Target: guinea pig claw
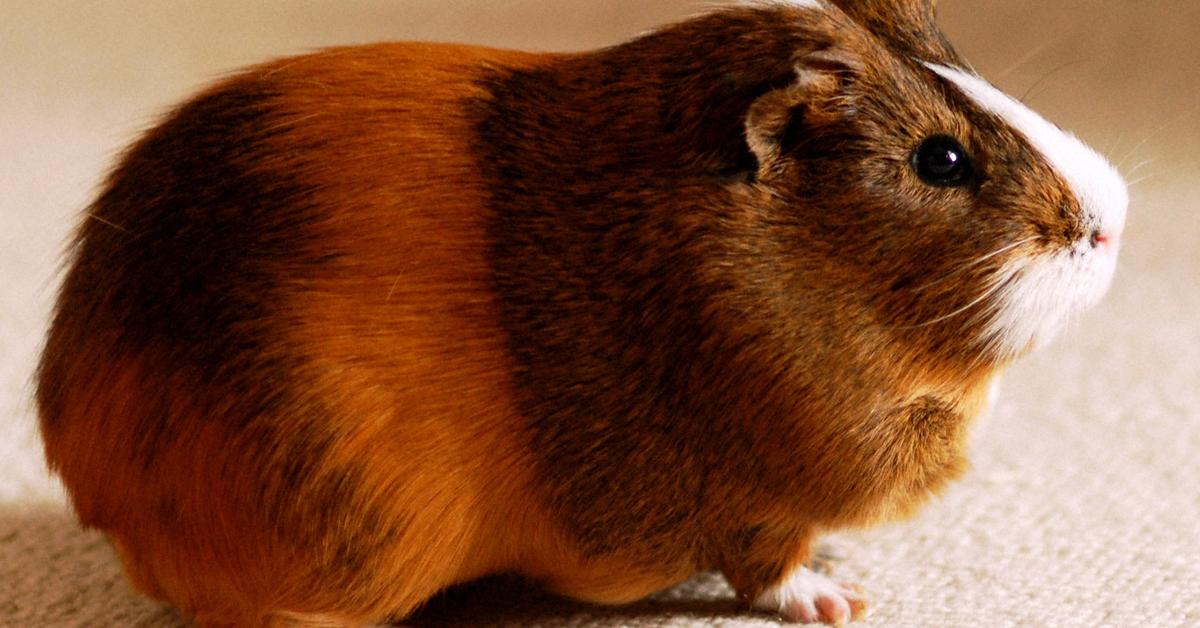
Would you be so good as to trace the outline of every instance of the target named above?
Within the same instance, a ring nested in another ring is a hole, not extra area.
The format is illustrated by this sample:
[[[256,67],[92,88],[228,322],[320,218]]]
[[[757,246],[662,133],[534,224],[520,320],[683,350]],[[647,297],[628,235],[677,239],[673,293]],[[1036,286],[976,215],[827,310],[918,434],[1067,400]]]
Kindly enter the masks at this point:
[[[864,619],[868,612],[868,603],[860,587],[852,584],[834,581],[827,576],[813,571],[804,566],[795,571],[782,583],[762,594],[755,602],[755,607],[765,610],[776,610],[784,621],[808,624],[823,624],[835,626],[844,626],[848,623]]]

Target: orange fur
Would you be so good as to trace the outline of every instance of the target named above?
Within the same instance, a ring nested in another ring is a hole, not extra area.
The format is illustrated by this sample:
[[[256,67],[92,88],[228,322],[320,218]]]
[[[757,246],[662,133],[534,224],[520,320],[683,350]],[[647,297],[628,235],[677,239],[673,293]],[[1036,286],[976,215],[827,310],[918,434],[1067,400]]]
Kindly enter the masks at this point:
[[[494,573],[520,572],[565,595],[601,603],[630,602],[710,567],[723,570],[740,595],[751,601],[810,558],[810,541],[825,530],[906,516],[965,468],[964,435],[999,364],[973,345],[978,320],[931,328],[919,325],[982,294],[992,265],[981,265],[926,293],[914,295],[912,281],[948,273],[1008,236],[984,210],[968,214],[962,191],[930,191],[911,175],[891,172],[924,134],[950,131],[1016,151],[1020,142],[1002,130],[978,128],[934,90],[922,67],[886,47],[909,46],[932,58],[954,58],[915,1],[899,13],[915,27],[880,34],[886,3],[872,1],[816,17],[794,7],[760,7],[713,14],[614,49],[581,55],[542,55],[433,44],[391,44],[335,49],[253,68],[182,106],[129,152],[82,228],[38,377],[47,458],[64,480],[83,523],[108,533],[134,586],[209,625],[361,624],[405,616],[446,586]],[[881,146],[851,179],[829,162],[854,143],[847,118]],[[1057,220],[1055,180],[1021,171],[1050,202],[1038,219]],[[887,181],[900,191],[887,196],[853,186],[860,180]],[[850,108],[854,88],[871,96]]]
[[[331,404],[329,422],[357,425],[320,461],[325,466],[358,465],[365,471],[358,486],[345,488],[390,520],[408,522],[401,538],[357,540],[379,544],[371,573],[354,592],[322,582],[328,574],[306,571],[307,553],[327,553],[339,534],[357,535],[352,520],[302,546],[265,532],[252,486],[258,479],[238,474],[260,468],[274,453],[250,443],[230,447],[227,434],[212,426],[193,430],[157,456],[172,462],[149,478],[121,456],[108,455],[133,439],[131,418],[145,389],[161,390],[171,401],[173,420],[186,425],[204,425],[189,402],[191,385],[155,372],[162,359],[149,350],[140,355],[110,354],[120,342],[93,336],[86,343],[92,354],[72,355],[71,386],[62,415],[72,417],[65,429],[46,428],[47,456],[72,490],[74,504],[86,524],[108,531],[134,585],[148,595],[171,601],[206,625],[271,625],[314,616],[350,624],[405,614],[442,588],[490,573],[517,570],[543,577],[552,588],[593,601],[628,602],[685,578],[688,573],[637,575],[620,562],[584,560],[534,496],[526,457],[515,437],[507,358],[496,323],[484,257],[481,190],[471,185],[473,166],[461,141],[470,132],[448,112],[477,90],[462,74],[485,64],[536,63],[535,56],[471,48],[424,45],[384,45],[370,48],[337,50],[263,67],[235,81],[269,80],[287,90],[277,125],[294,126],[276,149],[285,155],[290,145],[325,139],[323,168],[306,173],[321,184],[320,202],[335,210],[324,217],[322,246],[353,251],[349,267],[288,287],[286,341],[300,348],[307,366],[299,376],[311,397]],[[326,76],[354,93],[354,99],[330,100]],[[369,124],[399,104],[405,115],[366,129]],[[419,155],[387,153],[374,147],[417,146]],[[166,501],[173,503],[173,514],[142,507]],[[288,416],[265,417],[287,428]],[[276,492],[270,500],[304,499]],[[106,490],[114,484],[124,488],[118,497]],[[173,520],[186,523],[188,529],[168,528]],[[103,368],[100,377],[86,372],[93,365]]]

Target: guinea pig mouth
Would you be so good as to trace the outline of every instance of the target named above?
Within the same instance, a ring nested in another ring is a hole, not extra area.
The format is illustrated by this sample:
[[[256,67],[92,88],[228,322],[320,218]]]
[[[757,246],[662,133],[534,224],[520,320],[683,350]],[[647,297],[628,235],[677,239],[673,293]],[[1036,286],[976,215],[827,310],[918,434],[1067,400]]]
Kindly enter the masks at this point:
[[[999,285],[989,303],[987,323],[984,328],[983,341],[999,359],[1012,359],[1049,342],[1076,316],[1097,304],[1107,292],[1115,272],[1118,246],[1090,246],[1090,238],[1082,244],[1087,249],[1075,248],[1016,259],[1007,263],[999,270],[994,279]]]

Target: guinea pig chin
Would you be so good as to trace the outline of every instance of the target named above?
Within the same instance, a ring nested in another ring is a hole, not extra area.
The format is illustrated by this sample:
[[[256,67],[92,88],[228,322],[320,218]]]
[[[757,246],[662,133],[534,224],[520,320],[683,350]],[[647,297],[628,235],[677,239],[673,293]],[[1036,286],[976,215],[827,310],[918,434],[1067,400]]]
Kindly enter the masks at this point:
[[[925,65],[957,88],[980,108],[1002,119],[1026,140],[1059,175],[1077,201],[1082,227],[1079,239],[1057,248],[1031,247],[1003,266],[993,279],[988,319],[983,339],[1000,359],[1015,357],[1050,340],[1073,315],[1096,304],[1106,293],[1113,276],[1129,200],[1126,182],[1110,163],[1082,142],[977,76],[959,69],[930,63]]]
[[[1039,253],[1007,262],[994,277],[995,293],[991,299],[983,340],[999,359],[1014,358],[1050,341],[1074,315],[1096,304],[1107,291],[1115,270],[1117,256],[1115,246],[1103,250],[1085,251],[1078,245],[1066,250]]]

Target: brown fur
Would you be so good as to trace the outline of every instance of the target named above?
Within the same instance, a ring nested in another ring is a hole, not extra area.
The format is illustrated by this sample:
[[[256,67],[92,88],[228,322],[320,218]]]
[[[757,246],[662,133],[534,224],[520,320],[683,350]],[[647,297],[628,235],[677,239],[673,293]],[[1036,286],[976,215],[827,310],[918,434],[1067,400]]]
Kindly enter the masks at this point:
[[[629,602],[707,568],[722,568],[741,595],[752,599],[809,558],[809,542],[824,529],[904,516],[963,469],[964,432],[1001,360],[986,353],[973,318],[924,325],[978,297],[989,273],[1021,250],[955,274],[955,269],[1023,233],[1069,233],[1068,194],[1021,138],[947,89],[910,57],[955,61],[922,3],[846,2],[847,14],[768,6],[720,11],[605,51],[576,55],[534,55],[466,47],[402,44],[336,49],[256,68],[217,86],[178,110],[129,151],[80,230],[40,370],[38,395],[48,460],[64,479],[82,521],[109,534],[135,586],[210,625],[268,625],[305,619],[352,624],[402,617],[443,587],[490,573],[519,571],[573,597],[608,603]],[[988,175],[972,189],[929,189],[904,166],[916,142],[937,131],[962,137]]]

